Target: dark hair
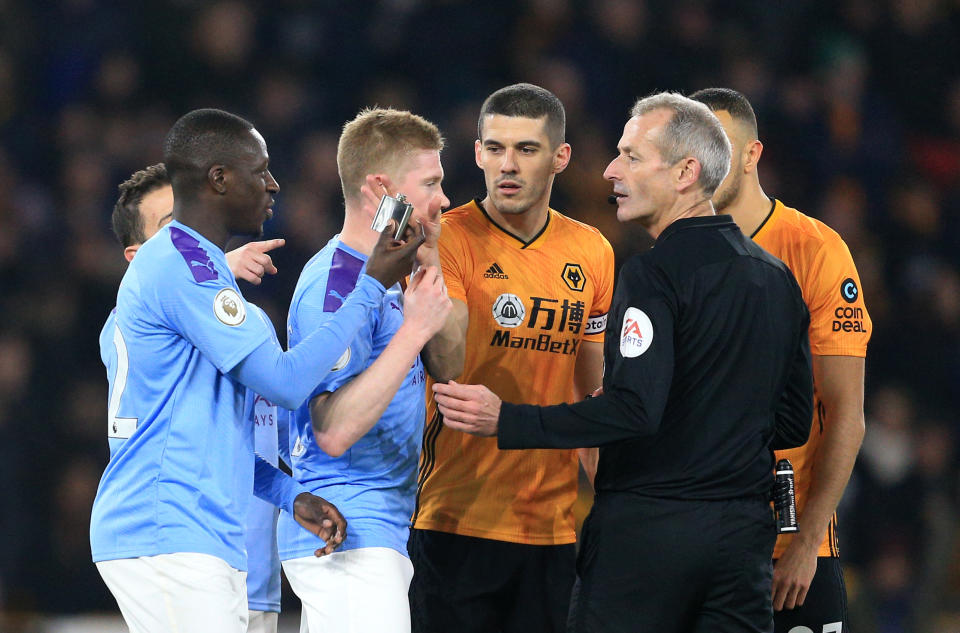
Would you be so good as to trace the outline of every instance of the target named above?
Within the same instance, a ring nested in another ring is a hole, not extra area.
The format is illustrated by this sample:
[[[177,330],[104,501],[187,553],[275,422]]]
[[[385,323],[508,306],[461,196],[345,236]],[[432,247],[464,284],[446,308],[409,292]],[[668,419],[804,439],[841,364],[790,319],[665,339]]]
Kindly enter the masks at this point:
[[[118,186],[120,194],[114,206],[111,218],[112,228],[119,242],[125,247],[146,242],[143,219],[139,209],[144,196],[171,183],[164,163],[158,163],[136,172],[127,180]]]
[[[186,191],[197,188],[204,182],[209,168],[215,164],[228,163],[243,149],[249,146],[250,140],[249,132],[254,128],[253,124],[243,118],[219,109],[200,109],[189,112],[178,120],[167,133],[163,145],[163,160],[175,191]]]
[[[708,88],[694,92],[689,98],[705,104],[712,112],[727,111],[733,119],[747,124],[756,137],[758,130],[756,115],[748,99],[741,93],[735,90],[727,88]]]
[[[491,94],[483,103],[478,123],[478,136],[482,141],[483,121],[487,115],[499,115],[537,119],[546,116],[546,131],[552,147],[555,148],[565,141],[565,110],[559,99],[548,90],[528,83],[518,83],[500,89]]]

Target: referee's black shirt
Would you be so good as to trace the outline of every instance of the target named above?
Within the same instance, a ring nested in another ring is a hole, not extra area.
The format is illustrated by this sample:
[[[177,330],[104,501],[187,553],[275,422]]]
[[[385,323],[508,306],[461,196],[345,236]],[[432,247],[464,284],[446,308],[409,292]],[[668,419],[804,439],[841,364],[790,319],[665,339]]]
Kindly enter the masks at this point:
[[[746,238],[728,215],[680,219],[666,228],[650,251],[627,260],[618,278],[605,335],[604,395],[573,404],[539,407],[502,403],[497,441],[500,448],[567,448],[601,446],[596,484],[597,491],[633,491],[649,496],[679,499],[725,499],[769,493],[774,462],[772,450],[802,445],[808,437],[812,415],[812,380],[807,333],[809,314],[796,281],[786,265]]]

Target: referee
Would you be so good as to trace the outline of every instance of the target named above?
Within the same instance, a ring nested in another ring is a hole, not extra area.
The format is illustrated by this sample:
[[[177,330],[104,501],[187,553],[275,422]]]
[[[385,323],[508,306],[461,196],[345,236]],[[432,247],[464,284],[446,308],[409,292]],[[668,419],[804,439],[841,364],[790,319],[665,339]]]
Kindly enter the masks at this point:
[[[637,101],[605,177],[613,183],[619,221],[639,221],[657,241],[652,249],[625,262],[615,292],[604,343],[605,372],[602,396],[574,404],[540,407],[505,403],[481,385],[435,384],[438,404],[448,427],[480,435],[497,435],[500,449],[601,446],[595,505],[585,525],[578,563],[581,588],[574,623],[574,631],[725,632],[772,632],[771,557],[776,533],[769,503],[774,449],[798,446],[807,439],[812,411],[812,383],[807,332],[809,315],[794,277],[785,265],[748,240],[728,216],[715,216],[710,197],[727,172],[732,149],[718,120],[704,105],[676,94],[662,93]]]

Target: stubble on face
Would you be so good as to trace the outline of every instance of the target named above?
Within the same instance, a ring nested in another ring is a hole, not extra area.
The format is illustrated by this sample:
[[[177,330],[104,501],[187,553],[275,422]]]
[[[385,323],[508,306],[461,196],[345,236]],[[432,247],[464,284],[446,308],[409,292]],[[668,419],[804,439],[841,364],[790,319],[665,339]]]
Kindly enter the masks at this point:
[[[719,110],[714,113],[720,121],[733,149],[730,170],[713,195],[712,201],[715,209],[719,212],[727,208],[736,201],[740,194],[743,177],[743,152],[746,142],[745,133],[726,110]]]
[[[743,175],[742,162],[738,159],[736,163],[731,165],[730,171],[725,179],[715,192],[712,200],[714,207],[717,212],[721,212],[730,206],[738,197],[741,191]]]

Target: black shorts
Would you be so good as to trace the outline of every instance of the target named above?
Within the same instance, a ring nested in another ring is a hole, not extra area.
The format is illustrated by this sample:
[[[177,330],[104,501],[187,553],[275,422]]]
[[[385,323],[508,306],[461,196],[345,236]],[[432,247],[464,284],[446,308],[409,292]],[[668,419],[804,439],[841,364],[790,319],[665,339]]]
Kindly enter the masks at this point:
[[[565,631],[571,591],[575,575],[575,545],[526,545],[425,530],[412,529],[407,549],[415,568],[409,592],[413,633],[540,633],[560,633]]]
[[[816,572],[802,606],[789,610],[784,610],[774,613],[775,633],[806,633],[810,630],[814,633],[847,633],[847,616],[846,593],[840,561],[835,557],[818,557]],[[794,627],[806,627],[795,631]]]
[[[577,602],[572,611],[572,631],[579,633],[621,632],[626,633],[769,633],[773,631],[771,590],[772,584],[772,554],[777,530],[767,498],[714,501],[682,501],[650,498],[628,493],[600,493],[584,526],[577,567],[580,583]]]

